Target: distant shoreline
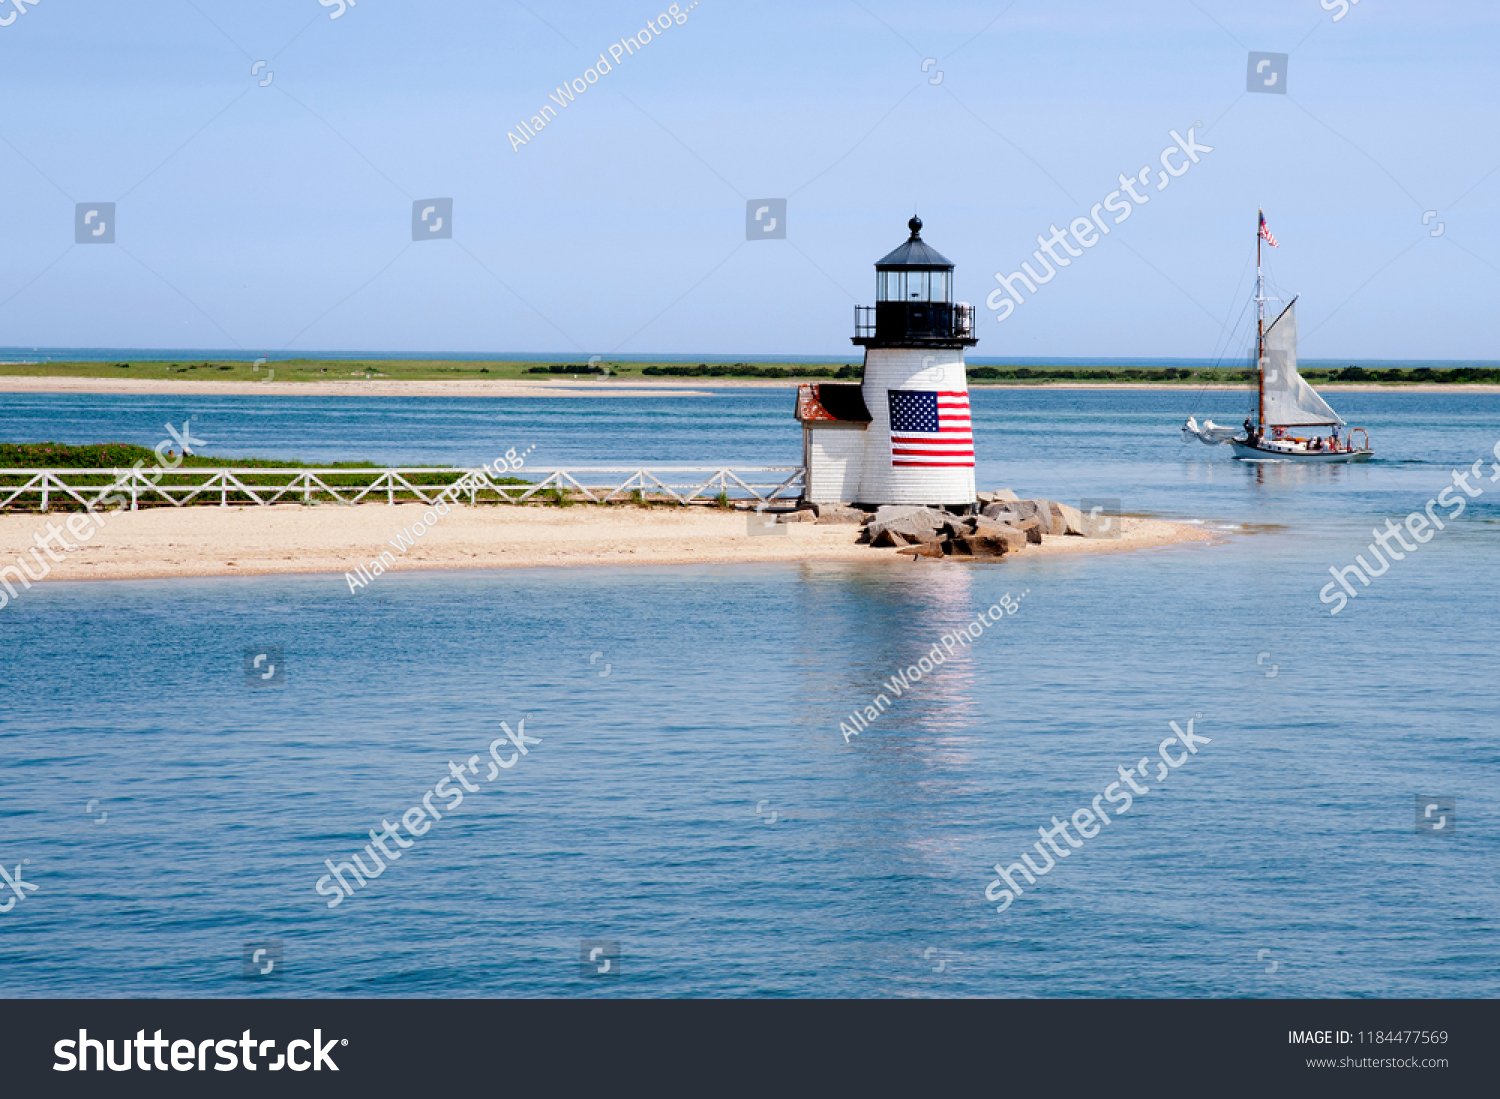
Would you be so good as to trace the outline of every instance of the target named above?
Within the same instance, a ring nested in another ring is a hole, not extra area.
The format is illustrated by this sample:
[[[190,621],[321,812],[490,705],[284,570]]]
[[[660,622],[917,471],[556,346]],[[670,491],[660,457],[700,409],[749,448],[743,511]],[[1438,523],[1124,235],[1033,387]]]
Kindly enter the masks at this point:
[[[827,382],[827,378],[791,379],[723,378],[615,378],[585,381],[537,380],[409,380],[386,378],[339,381],[221,381],[202,379],[185,380],[15,375],[0,375],[0,393],[70,393],[110,395],[224,395],[377,397],[709,397],[713,390],[748,388],[793,390],[800,384]],[[1246,392],[1246,383],[1095,382],[1085,381],[1035,382],[970,380],[970,390],[1129,390],[1196,392],[1201,391]],[[1500,385],[1488,383],[1387,383],[1319,381],[1319,390],[1348,392],[1463,393],[1500,393]]]

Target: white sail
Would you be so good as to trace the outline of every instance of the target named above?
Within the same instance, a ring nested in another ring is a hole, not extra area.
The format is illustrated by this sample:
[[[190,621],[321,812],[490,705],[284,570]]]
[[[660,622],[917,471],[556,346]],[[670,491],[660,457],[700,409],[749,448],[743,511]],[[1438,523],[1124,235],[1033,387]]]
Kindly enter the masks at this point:
[[[1269,427],[1314,426],[1336,424],[1342,426],[1345,422],[1297,372],[1297,326],[1294,300],[1278,318],[1265,330],[1263,350],[1264,396],[1263,410],[1264,422]]]
[[[1185,438],[1195,438],[1206,445],[1218,445],[1244,435],[1242,429],[1218,426],[1211,420],[1206,420],[1200,428],[1194,417],[1190,416],[1181,430]]]

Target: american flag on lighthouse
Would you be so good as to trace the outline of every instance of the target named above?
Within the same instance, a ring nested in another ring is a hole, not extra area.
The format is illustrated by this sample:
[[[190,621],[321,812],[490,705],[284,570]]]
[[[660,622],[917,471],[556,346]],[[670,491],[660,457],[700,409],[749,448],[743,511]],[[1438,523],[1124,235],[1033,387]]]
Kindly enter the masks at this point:
[[[1259,236],[1266,241],[1273,247],[1279,248],[1279,245],[1267,225],[1262,211],[1259,215]]]
[[[896,467],[974,467],[974,458],[968,393],[959,391],[888,390],[892,463]]]

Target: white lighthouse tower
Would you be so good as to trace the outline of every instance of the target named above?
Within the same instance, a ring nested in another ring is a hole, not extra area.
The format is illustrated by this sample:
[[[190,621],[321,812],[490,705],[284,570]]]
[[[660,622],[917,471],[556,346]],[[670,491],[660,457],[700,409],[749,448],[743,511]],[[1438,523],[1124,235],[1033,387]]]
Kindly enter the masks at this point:
[[[874,309],[856,306],[856,333],[852,342],[866,346],[862,396],[872,419],[867,434],[859,503],[964,505],[975,503],[974,457],[964,349],[975,344],[972,305],[952,303],[953,263],[920,239],[921,219],[911,218],[909,240],[876,263],[877,293]]]
[[[973,306],[952,301],[953,264],[920,238],[921,219],[909,220],[910,239],[876,263],[877,289],[875,307],[855,306],[855,344],[866,347],[862,386],[827,384],[802,386],[797,417],[803,423],[807,500],[816,503],[841,501],[862,504],[969,505],[975,503],[974,455],[964,349],[975,345]]]

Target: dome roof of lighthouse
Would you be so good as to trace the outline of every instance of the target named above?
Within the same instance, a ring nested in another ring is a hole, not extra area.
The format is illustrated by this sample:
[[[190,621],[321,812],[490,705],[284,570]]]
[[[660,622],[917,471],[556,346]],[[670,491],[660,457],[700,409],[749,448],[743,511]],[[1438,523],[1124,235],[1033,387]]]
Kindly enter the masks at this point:
[[[876,269],[908,267],[912,268],[941,268],[952,269],[954,264],[920,238],[922,223],[920,218],[914,216],[908,223],[911,233],[908,240],[877,262]]]

